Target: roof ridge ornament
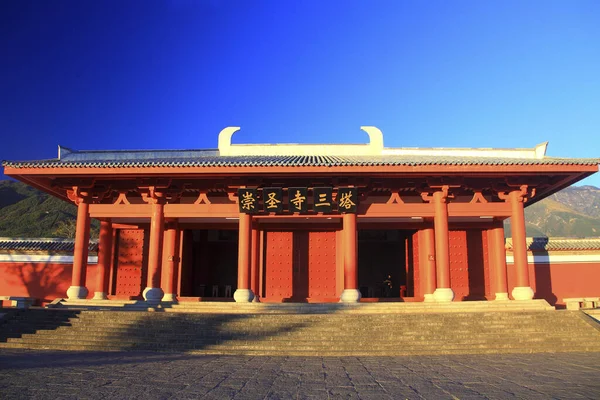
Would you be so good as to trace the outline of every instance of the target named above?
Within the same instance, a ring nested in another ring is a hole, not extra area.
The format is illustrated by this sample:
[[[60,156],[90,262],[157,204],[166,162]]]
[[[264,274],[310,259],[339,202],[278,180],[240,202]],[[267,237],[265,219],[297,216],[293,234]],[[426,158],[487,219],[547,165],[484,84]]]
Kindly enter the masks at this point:
[[[542,159],[544,158],[546,153],[547,147],[549,143],[550,142],[546,141],[544,142],[539,144],[535,146],[534,153],[535,151],[535,158],[538,159]]]
[[[369,140],[369,145],[374,152],[376,148],[380,154],[384,147],[383,134],[381,130],[374,126],[362,126],[359,128],[369,135],[370,142]]]
[[[233,134],[240,130],[240,127],[226,127],[219,133],[218,142],[218,148],[220,156],[342,156],[365,155],[381,155],[384,149],[383,138],[383,134],[380,129],[374,126],[362,126],[359,128],[369,135],[369,143],[365,144],[295,144],[291,143],[271,144],[248,144],[232,145],[231,140]]]
[[[74,150],[70,149],[70,148],[59,145],[58,146],[58,160],[60,160],[66,156],[74,152]]]
[[[231,147],[231,139],[234,133],[240,130],[240,127],[235,127],[229,126],[231,127],[227,127],[220,131],[218,138],[218,148],[221,155],[225,155]]]

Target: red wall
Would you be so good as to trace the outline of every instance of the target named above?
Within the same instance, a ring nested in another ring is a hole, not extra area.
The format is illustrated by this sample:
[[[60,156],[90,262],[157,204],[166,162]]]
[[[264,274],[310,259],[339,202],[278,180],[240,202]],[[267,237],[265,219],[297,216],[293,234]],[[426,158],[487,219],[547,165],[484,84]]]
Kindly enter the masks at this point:
[[[57,298],[66,298],[66,292],[70,285],[72,273],[72,264],[53,263],[37,262],[0,262],[0,295],[5,296],[13,296],[32,297],[38,299],[39,302],[44,304],[52,301]],[[88,298],[92,298],[96,287],[96,264],[90,264],[87,270],[86,283],[89,293]]]
[[[530,282],[535,294],[535,298],[543,298],[553,305],[564,305],[563,298],[576,297],[600,297],[600,263],[530,263]],[[7,296],[15,296],[34,297],[44,303],[50,302],[56,298],[64,298],[71,281],[72,264],[17,262],[0,262],[0,295]],[[96,290],[96,264],[89,264],[87,272],[86,286],[89,292],[88,298],[91,298]],[[507,264],[508,280],[510,293],[515,284],[514,264]],[[490,277],[486,274],[486,280]]]
[[[529,263],[529,270],[530,284],[534,292],[534,298],[543,299],[547,300],[551,305],[564,306],[563,298],[580,297],[600,297],[600,263],[596,262],[588,263]],[[515,269],[514,264],[507,264],[508,274],[509,296],[515,285]]]

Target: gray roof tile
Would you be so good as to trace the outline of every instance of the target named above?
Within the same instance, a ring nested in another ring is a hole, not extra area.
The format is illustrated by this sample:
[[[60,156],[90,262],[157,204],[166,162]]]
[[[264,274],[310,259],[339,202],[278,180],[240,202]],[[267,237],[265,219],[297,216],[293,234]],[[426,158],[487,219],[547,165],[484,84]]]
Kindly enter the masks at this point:
[[[600,164],[600,159],[576,158],[563,158],[545,157],[541,159],[508,158],[500,157],[442,156],[391,155],[369,156],[220,156],[217,150],[168,150],[124,151],[68,151],[59,159],[23,161],[3,161],[4,166],[15,168],[49,168],[53,167],[70,168],[92,167],[111,168],[136,167],[217,167],[272,166],[276,167],[291,166],[321,166],[325,167],[342,166],[415,166],[438,165],[596,165]]]
[[[527,246],[529,251],[537,252],[552,251],[572,251],[595,250],[600,250],[600,238],[557,238],[535,237],[533,238],[527,238]],[[506,249],[512,251],[512,238],[506,238]]]
[[[65,253],[73,253],[74,249],[74,240],[70,239],[46,238],[34,238],[30,239],[26,238],[0,238],[0,251],[4,252],[8,251],[15,252],[45,252],[52,253],[56,252]],[[88,248],[90,252],[97,252],[98,248],[98,243],[91,240]]]

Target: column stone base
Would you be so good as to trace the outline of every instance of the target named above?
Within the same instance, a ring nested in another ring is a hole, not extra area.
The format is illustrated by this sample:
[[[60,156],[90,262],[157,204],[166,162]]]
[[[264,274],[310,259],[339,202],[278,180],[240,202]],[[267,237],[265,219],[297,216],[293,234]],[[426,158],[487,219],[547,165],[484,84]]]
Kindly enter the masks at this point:
[[[345,303],[355,303],[359,302],[361,298],[361,294],[359,290],[357,289],[344,289],[342,293],[340,298],[340,302]]]
[[[165,293],[162,298],[162,302],[177,302],[177,299],[175,294],[169,293]]]
[[[504,292],[505,293],[495,293],[495,300],[498,301],[508,301],[509,299],[508,293]]]
[[[450,288],[438,288],[433,292],[433,297],[436,302],[451,302],[454,298],[454,293],[452,289]]]
[[[233,297],[236,302],[245,303],[252,302],[252,301],[254,297],[254,293],[249,289],[238,289],[234,292]]]
[[[68,299],[83,299],[87,298],[88,293],[88,289],[86,287],[80,286],[70,286],[68,290],[67,291],[67,295]]]
[[[512,291],[512,297],[516,300],[532,300],[534,296],[534,293],[531,287],[514,287]]]
[[[107,300],[107,294],[104,292],[94,292],[93,300]]]
[[[435,301],[434,296],[434,294],[424,294],[424,302],[433,302]]]
[[[161,288],[152,288],[148,287],[144,289],[143,294],[144,299],[149,303],[159,303],[165,294]]]

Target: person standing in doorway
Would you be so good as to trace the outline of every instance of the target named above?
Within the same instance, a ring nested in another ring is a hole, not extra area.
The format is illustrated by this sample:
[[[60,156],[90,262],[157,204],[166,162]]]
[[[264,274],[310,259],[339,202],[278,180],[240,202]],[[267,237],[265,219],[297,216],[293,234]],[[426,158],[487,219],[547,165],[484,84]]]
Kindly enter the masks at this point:
[[[391,274],[388,274],[387,278],[383,281],[384,285],[385,297],[392,297],[392,293],[393,287],[392,278]]]

